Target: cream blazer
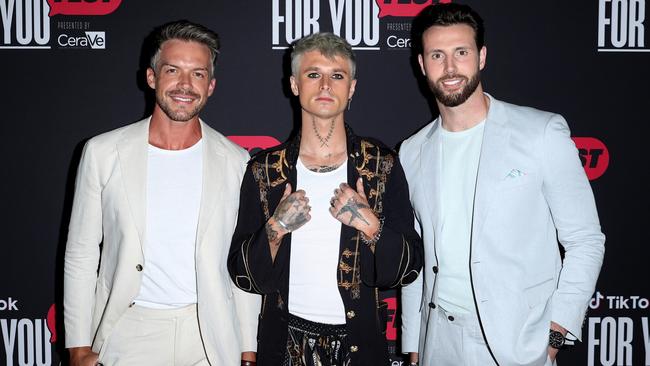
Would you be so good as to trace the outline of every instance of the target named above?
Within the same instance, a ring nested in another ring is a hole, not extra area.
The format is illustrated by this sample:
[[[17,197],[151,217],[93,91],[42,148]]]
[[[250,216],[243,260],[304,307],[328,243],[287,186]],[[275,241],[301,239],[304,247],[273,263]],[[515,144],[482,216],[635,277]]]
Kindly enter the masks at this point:
[[[143,267],[147,265],[142,251],[145,242],[147,153],[150,117],[138,122],[92,138],[85,145],[77,174],[73,206],[65,254],[64,275],[64,315],[66,347],[92,346],[93,351],[100,353],[118,320],[139,293]],[[226,268],[226,262],[232,234],[236,223],[241,180],[249,157],[247,152],[201,121],[203,143],[203,184],[196,243],[198,315],[201,333],[208,359],[212,365],[238,365],[241,351],[256,351],[257,320],[261,303],[260,296],[243,292],[232,284]]]

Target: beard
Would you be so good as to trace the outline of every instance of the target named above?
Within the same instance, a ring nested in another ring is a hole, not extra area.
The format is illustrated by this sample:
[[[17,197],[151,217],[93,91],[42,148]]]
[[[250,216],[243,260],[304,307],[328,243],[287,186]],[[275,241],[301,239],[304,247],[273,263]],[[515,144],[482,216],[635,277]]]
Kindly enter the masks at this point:
[[[475,91],[480,83],[480,69],[468,80],[468,77],[462,76],[466,81],[466,85],[459,91],[447,95],[445,92],[438,84],[446,80],[461,77],[460,75],[451,75],[443,77],[435,81],[427,79],[430,89],[438,101],[447,107],[455,107],[464,103]]]
[[[156,102],[161,109],[172,121],[182,122],[186,122],[197,116],[205,104],[205,101],[203,100],[191,110],[181,109],[174,110],[169,102],[163,96],[156,93]],[[170,94],[178,96],[183,95],[194,98],[200,98],[200,95],[190,91],[174,90],[165,93],[168,98],[171,98]]]

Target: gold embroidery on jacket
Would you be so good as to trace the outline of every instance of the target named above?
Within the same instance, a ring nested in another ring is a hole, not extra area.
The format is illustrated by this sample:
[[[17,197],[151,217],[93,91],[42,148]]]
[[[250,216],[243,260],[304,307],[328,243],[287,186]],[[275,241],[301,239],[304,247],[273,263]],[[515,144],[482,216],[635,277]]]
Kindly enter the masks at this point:
[[[394,164],[394,157],[390,154],[382,154],[380,148],[365,140],[360,140],[361,152],[351,152],[353,158],[357,158],[355,169],[364,182],[364,186],[370,186],[367,196],[369,204],[375,214],[379,217],[383,211],[383,198],[386,182]],[[270,219],[269,198],[270,189],[286,182],[288,178],[285,169],[290,168],[286,158],[286,149],[276,151],[266,154],[264,162],[254,161],[251,166],[254,178],[258,185],[262,207],[266,220]],[[339,259],[338,286],[350,291],[350,298],[355,299],[360,299],[360,245],[366,245],[361,243],[359,232],[348,241],[343,243],[344,248]]]
[[[391,155],[382,155],[380,148],[367,141],[361,140],[361,152],[354,154],[358,159],[355,167],[360,177],[371,187],[367,195],[369,204],[372,208],[375,215],[380,216],[383,210],[383,195],[385,191],[385,185],[394,163],[394,157]],[[359,256],[360,252],[360,233],[358,232],[351,240],[354,244],[355,250],[351,251],[347,247],[342,253],[339,266],[339,286],[346,290],[350,290],[350,295],[352,299],[359,299],[361,282],[360,275],[360,260]],[[372,245],[371,250],[375,251]]]
[[[254,178],[258,184],[259,192],[263,210],[266,221],[270,218],[268,195],[270,189],[283,183],[288,179],[282,168],[288,166],[286,159],[286,149],[282,150],[276,151],[267,154],[264,163],[256,162],[252,163],[252,169]],[[271,176],[273,176],[274,180],[271,180]]]

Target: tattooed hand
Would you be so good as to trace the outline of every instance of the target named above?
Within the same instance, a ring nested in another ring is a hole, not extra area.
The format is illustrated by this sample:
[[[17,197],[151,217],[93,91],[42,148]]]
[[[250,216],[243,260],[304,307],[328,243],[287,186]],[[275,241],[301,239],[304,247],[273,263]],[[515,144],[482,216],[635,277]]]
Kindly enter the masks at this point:
[[[353,227],[360,231],[368,238],[373,238],[379,228],[379,220],[372,211],[368,203],[363,187],[362,178],[358,178],[356,185],[356,191],[346,183],[342,183],[338,188],[334,190],[334,195],[330,201],[330,212],[334,218],[346,225]]]
[[[306,196],[306,192],[303,190],[298,190],[291,194],[291,185],[287,184],[283,195],[272,217],[277,221],[281,221],[283,228],[285,232],[293,232],[302,226],[311,219],[309,212],[311,208],[308,204],[309,200]]]
[[[304,190],[299,190],[291,194],[291,185],[287,184],[282,197],[273,215],[267,222],[265,226],[271,251],[272,259],[274,260],[283,236],[290,232],[294,231],[301,227],[311,219],[310,212],[311,208],[308,204],[309,201]]]
[[[309,201],[304,190],[299,190],[291,194],[291,185],[287,184],[282,197],[273,215],[267,223],[267,232],[269,235],[269,241],[273,241],[274,236],[282,236],[288,233],[296,230],[302,226],[311,219],[309,212],[311,208],[308,204]],[[274,233],[270,233],[268,226],[272,226]]]

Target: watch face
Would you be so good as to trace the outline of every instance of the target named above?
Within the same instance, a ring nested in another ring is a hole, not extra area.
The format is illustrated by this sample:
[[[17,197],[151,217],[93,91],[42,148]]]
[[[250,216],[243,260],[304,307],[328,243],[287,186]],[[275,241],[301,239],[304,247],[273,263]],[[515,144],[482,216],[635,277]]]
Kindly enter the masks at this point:
[[[565,338],[561,333],[557,331],[551,330],[549,334],[549,345],[553,348],[557,349],[561,348],[564,344],[565,340]]]

